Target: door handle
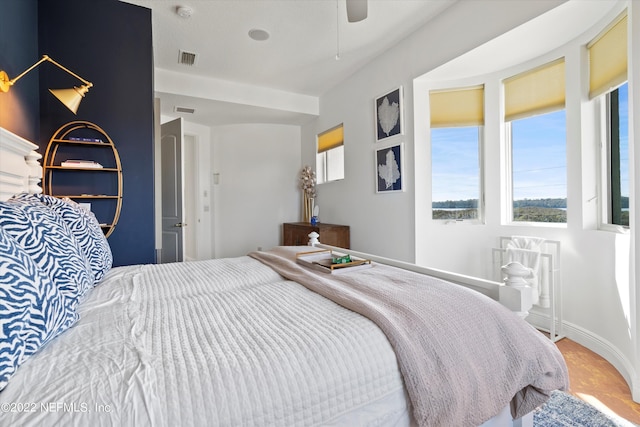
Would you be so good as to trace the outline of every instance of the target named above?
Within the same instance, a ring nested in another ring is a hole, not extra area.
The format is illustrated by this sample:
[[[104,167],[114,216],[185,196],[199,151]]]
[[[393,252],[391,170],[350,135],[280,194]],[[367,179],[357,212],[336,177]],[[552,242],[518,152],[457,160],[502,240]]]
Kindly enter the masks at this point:
[[[179,222],[181,223],[178,223],[174,224],[174,227],[184,227],[188,225],[185,223]]]

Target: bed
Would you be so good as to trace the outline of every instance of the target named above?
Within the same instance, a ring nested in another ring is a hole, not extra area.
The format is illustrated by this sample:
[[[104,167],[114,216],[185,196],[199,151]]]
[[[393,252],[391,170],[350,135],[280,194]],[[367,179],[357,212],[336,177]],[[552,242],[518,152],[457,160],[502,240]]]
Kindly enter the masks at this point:
[[[36,146],[3,130],[0,134],[0,198],[8,201],[0,203],[0,282],[3,331],[0,344],[0,418],[2,425],[155,426],[185,425],[244,426],[465,426],[532,425],[531,411],[544,402],[552,390],[568,388],[566,365],[554,344],[513,313],[522,309],[520,291],[489,282],[377,259],[371,268],[336,276],[313,271],[295,262],[296,254],[309,248],[282,247],[241,257],[172,264],[111,267],[111,252],[94,218],[73,203],[39,194]],[[434,276],[445,276],[485,290],[480,292]]]

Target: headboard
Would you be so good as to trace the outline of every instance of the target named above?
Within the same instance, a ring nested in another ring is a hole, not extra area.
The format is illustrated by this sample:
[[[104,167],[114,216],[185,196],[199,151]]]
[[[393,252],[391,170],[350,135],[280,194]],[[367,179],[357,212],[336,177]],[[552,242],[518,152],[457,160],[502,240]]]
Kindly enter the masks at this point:
[[[0,201],[6,200],[13,195],[20,192],[41,193],[42,191],[39,185],[42,177],[42,168],[38,161],[42,156],[36,152],[38,146],[15,134],[5,129],[0,127]]]

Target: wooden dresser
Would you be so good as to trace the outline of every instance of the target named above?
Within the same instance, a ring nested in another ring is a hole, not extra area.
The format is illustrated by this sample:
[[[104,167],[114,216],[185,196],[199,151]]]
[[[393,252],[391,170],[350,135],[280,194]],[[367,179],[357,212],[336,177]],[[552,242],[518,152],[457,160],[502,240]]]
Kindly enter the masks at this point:
[[[308,234],[314,231],[320,235],[319,240],[321,243],[348,249],[350,248],[350,226],[319,223],[314,226],[309,223],[300,222],[294,223],[283,223],[283,246],[290,246],[307,245],[309,240]]]

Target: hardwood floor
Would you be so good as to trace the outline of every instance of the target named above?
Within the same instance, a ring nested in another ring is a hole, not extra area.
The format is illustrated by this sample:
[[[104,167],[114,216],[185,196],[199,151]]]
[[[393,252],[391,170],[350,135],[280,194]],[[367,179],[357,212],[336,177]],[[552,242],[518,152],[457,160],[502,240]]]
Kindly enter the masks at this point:
[[[586,401],[605,413],[615,414],[636,424],[640,424],[640,404],[633,402],[629,388],[626,382],[614,367],[603,358],[581,345],[565,338],[556,343],[564,357],[568,367],[570,379],[570,393]]]

